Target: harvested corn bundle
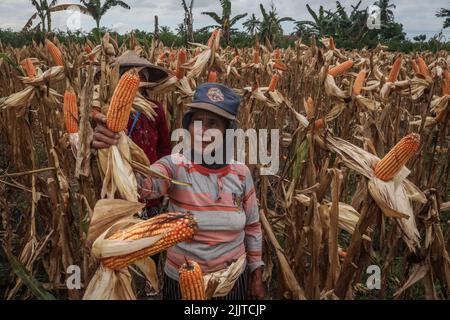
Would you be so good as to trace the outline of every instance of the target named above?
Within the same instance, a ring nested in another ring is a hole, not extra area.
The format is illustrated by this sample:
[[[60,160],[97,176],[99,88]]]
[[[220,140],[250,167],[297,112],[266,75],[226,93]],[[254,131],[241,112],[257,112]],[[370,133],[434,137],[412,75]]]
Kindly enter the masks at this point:
[[[198,300],[206,300],[205,287],[202,271],[198,263],[194,261],[186,259],[186,263],[182,265],[179,271],[179,282],[182,300],[189,300],[193,301]]]
[[[352,68],[354,63],[353,62],[352,60],[349,60],[332,68],[327,73],[333,77],[336,77],[344,74],[351,68]]]
[[[130,112],[131,112],[133,102],[139,89],[140,79],[136,71],[132,69],[132,71],[125,73],[121,78],[114,92],[107,115],[107,127],[112,131],[117,133],[125,130],[128,124]]]
[[[353,87],[353,94],[356,96],[360,95],[365,81],[366,76],[366,72],[365,70],[361,70],[357,76]]]
[[[67,132],[71,134],[79,132],[78,131],[78,114],[77,99],[76,94],[72,91],[66,91],[64,95],[64,109],[63,107],[65,125]]]
[[[403,138],[382,160],[378,162],[374,170],[376,177],[384,181],[389,181],[393,179],[400,171],[404,165],[408,162],[417,151],[420,145],[420,135],[413,133]]]
[[[401,55],[395,60],[395,61],[390,72],[387,82],[394,83],[397,81],[400,71],[403,59]]]
[[[153,255],[164,251],[178,243],[183,242],[193,237],[198,225],[191,214],[171,213],[163,214],[149,220],[141,222],[125,230],[117,232],[107,240],[116,240],[129,241],[153,237],[161,235],[163,237],[150,247],[122,256],[117,256],[104,259],[102,261],[103,266],[115,270],[121,269],[145,257]]]
[[[60,50],[54,43],[47,39],[45,41],[47,49],[52,57],[54,62],[57,66],[64,66],[64,62],[61,51]]]
[[[21,62],[21,66],[29,78],[35,78],[36,76],[36,69],[31,59],[26,59]]]

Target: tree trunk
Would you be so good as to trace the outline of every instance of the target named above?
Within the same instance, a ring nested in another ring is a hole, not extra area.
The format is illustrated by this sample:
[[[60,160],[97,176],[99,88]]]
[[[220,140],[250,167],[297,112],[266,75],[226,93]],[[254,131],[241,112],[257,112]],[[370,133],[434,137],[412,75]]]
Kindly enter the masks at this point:
[[[46,33],[46,22],[45,15],[41,14],[39,16],[41,20],[42,32],[45,33]]]
[[[52,28],[52,22],[51,13],[49,12],[47,13],[48,29],[47,27],[48,32],[51,32]]]
[[[158,16],[155,16],[155,20],[154,33],[154,38],[155,42],[159,40],[159,20]]]

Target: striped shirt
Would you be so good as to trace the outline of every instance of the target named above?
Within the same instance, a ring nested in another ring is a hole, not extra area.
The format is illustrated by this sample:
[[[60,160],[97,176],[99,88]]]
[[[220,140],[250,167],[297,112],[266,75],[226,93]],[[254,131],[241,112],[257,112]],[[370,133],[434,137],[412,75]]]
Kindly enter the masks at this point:
[[[224,168],[216,170],[206,168],[192,162],[183,155],[175,154],[163,158],[151,166],[153,169],[173,179],[191,184],[193,186],[183,186],[172,184],[167,180],[148,178],[143,182],[141,196],[146,199],[151,198],[158,198],[165,195],[169,195],[169,212],[191,212],[198,224],[198,231],[192,240],[178,244],[168,250],[165,268],[165,272],[170,278],[178,280],[178,271],[186,258],[194,260],[199,263],[204,273],[212,273],[226,268],[244,254],[246,254],[248,268],[253,271],[264,265],[261,258],[262,246],[262,236],[259,212],[254,184],[250,171],[246,165],[234,161]]]

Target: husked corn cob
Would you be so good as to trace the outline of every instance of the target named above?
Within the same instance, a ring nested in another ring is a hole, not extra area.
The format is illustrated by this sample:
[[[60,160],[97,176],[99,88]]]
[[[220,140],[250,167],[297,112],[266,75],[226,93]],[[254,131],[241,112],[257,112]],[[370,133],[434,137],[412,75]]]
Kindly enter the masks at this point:
[[[23,69],[26,73],[29,78],[35,78],[36,74],[36,69],[31,59],[26,59],[21,62],[21,65]]]
[[[422,57],[417,58],[417,63],[420,73],[425,76],[431,76],[429,69],[426,63]]]
[[[76,94],[72,91],[66,91],[64,95],[64,107],[63,109],[65,125],[67,132],[71,134],[77,133],[79,129],[78,126],[78,114],[77,99]]]
[[[182,265],[179,271],[179,282],[182,300],[188,300],[192,301],[199,300],[206,300],[205,285],[204,286],[203,274],[199,264],[194,261],[186,259],[186,263]]]
[[[345,74],[349,69],[353,67],[353,63],[354,64],[352,60],[349,60],[345,62],[334,67],[335,68],[330,69],[328,73],[332,76],[335,77]]]
[[[276,90],[278,82],[280,78],[279,75],[275,74],[274,76],[273,74],[268,90],[270,92],[272,92]]]
[[[357,96],[361,94],[362,88],[366,78],[366,72],[365,70],[361,70],[357,76],[353,88],[353,93],[356,97]]]
[[[374,172],[376,176],[380,179],[384,181],[389,181],[393,179],[399,172],[402,168],[411,158],[417,151],[420,145],[420,135],[413,133],[405,137],[375,166]]]
[[[132,70],[124,74],[121,78],[114,92],[107,115],[107,127],[112,131],[117,133],[125,130],[128,124],[133,102],[138,91],[140,82],[140,79],[136,71]]]
[[[419,74],[420,72],[419,68],[415,60],[413,59],[412,58],[411,63],[412,67],[415,75]]]
[[[397,81],[400,71],[402,63],[402,56],[400,55],[395,61],[390,72],[387,82],[394,83]]]
[[[208,79],[207,81],[211,83],[213,83],[217,82],[217,72],[215,71],[210,71],[208,75]]]
[[[275,62],[274,64],[274,68],[281,71],[287,71],[288,69],[288,67],[284,64],[280,62]]]
[[[212,34],[208,41],[208,47],[211,48],[212,48],[215,42],[220,30],[219,29],[215,29],[212,33]]]
[[[54,62],[57,66],[64,66],[64,62],[61,51],[60,50],[54,43],[47,39],[45,41],[47,49],[52,57]]]
[[[178,79],[182,79],[184,77],[185,73],[185,68],[183,68],[183,65],[186,63],[187,57],[186,51],[183,49],[179,51],[178,55],[177,66],[176,75]]]
[[[192,238],[197,228],[197,225],[192,215],[193,214],[171,213],[163,214],[149,220],[141,222],[125,230],[116,233],[107,239],[110,240],[134,240],[161,235],[165,235],[152,246],[127,255],[106,258],[102,260],[102,264],[106,267],[114,270],[118,270],[124,268],[133,263],[145,257],[160,253],[177,244]]]

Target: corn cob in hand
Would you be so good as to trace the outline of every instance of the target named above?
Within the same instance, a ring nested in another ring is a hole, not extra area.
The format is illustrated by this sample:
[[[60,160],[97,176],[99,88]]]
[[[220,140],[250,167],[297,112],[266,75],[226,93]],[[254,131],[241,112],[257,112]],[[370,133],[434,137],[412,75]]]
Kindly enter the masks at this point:
[[[118,270],[126,267],[135,262],[152,255],[162,252],[175,245],[192,238],[197,228],[197,224],[191,214],[172,213],[163,214],[149,220],[141,222],[124,230],[118,232],[107,239],[110,240],[135,240],[162,235],[164,236],[152,246],[126,255],[106,258],[102,260],[102,265],[110,269]]]

